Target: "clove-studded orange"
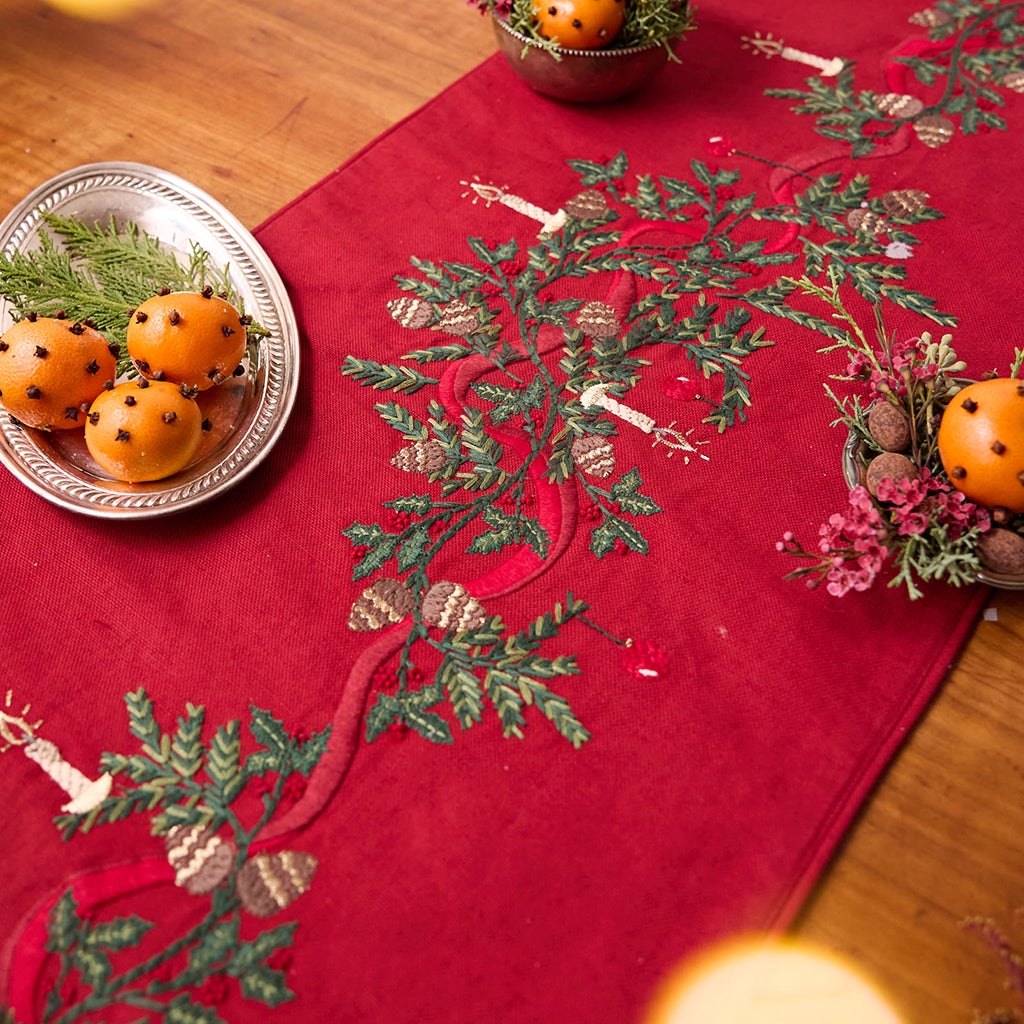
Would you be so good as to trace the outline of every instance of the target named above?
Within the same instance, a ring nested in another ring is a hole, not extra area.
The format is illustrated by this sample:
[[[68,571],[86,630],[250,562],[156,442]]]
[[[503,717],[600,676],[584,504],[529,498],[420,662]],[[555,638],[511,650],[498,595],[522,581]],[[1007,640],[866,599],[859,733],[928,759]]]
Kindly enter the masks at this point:
[[[127,346],[129,354],[140,373],[154,380],[164,380],[202,390],[218,385],[228,378],[239,365],[245,352],[246,330],[238,312],[231,303],[207,290],[203,292],[172,292],[151,297],[134,310],[127,329]]]
[[[937,438],[938,449],[943,466],[953,485],[969,499],[989,509],[1004,508],[1014,513],[1024,512],[1024,381],[1007,378],[996,378],[971,384],[956,394],[944,410]]]
[[[90,453],[100,467],[117,480],[133,483],[161,480],[178,472],[192,460],[202,440],[202,414],[196,401],[185,386],[142,378],[135,381],[124,382],[100,394],[90,407],[85,426],[85,441]]]
[[[103,335],[88,325],[63,319],[38,317],[23,319],[9,328],[0,339],[0,403],[6,411],[27,426],[48,430],[70,429],[83,426],[88,407],[108,382],[112,384],[116,374],[116,358]]]
[[[572,49],[597,49],[610,43],[622,29],[625,19],[625,0],[535,0],[530,11],[542,36],[557,43],[560,47]]]

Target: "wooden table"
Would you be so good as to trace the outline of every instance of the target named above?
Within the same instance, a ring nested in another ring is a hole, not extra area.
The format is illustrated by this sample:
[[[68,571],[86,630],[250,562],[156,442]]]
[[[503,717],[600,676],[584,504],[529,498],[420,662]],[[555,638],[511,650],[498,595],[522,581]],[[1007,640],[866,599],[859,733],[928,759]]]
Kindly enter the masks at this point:
[[[490,24],[456,0],[383,4],[338,0],[219,0],[162,0],[112,23],[78,20],[33,0],[0,0],[0,213],[5,213],[30,190],[59,171],[91,161],[134,160],[171,170],[214,195],[251,228],[496,50]],[[968,915],[989,915],[1013,934],[1015,910],[1024,904],[1024,703],[1017,691],[1024,662],[1024,593],[994,592],[973,636],[936,699],[884,778],[796,922],[795,933],[850,957],[891,996],[910,1024],[970,1024],[973,1006],[987,1010],[1012,1003],[997,956],[977,937],[960,928]],[[1024,948],[1024,921],[1017,933]]]

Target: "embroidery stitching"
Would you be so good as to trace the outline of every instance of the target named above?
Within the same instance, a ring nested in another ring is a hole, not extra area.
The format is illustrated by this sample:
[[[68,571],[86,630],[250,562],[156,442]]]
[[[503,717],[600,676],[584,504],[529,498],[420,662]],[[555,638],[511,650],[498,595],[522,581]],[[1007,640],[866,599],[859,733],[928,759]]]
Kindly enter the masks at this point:
[[[238,720],[219,726],[208,743],[203,743],[204,708],[189,704],[173,733],[161,730],[144,689],[125,696],[131,732],[141,743],[138,754],[102,754],[101,763],[106,779],[116,778],[115,789],[84,813],[66,812],[53,819],[65,839],[137,813],[151,813],[153,835],[163,836],[167,861],[175,882],[191,897],[209,899],[209,908],[199,923],[140,962],[119,964],[118,954],[137,950],[156,925],[135,915],[97,921],[89,905],[82,905],[73,885],[58,898],[49,913],[47,951],[59,959],[59,974],[47,995],[43,1019],[54,1024],[69,1024],[87,1013],[126,1004],[179,1024],[222,1024],[222,1018],[206,1003],[223,1001],[234,984],[244,998],[272,1007],[295,997],[287,983],[288,952],[298,922],[284,923],[245,940],[241,936],[242,912],[264,918],[283,910],[311,887],[317,859],[300,851],[255,852],[261,834],[282,802],[288,802],[291,779],[308,777],[326,750],[330,727],[315,735],[289,735],[271,713],[252,707],[249,729],[258,746],[243,759]],[[255,824],[243,825],[231,805],[249,783],[259,792],[264,811]],[[27,707],[20,717],[0,711],[0,730],[8,744],[28,747],[13,730],[22,727]]]
[[[977,0],[950,0],[932,17],[921,11],[910,22],[928,27],[928,41],[911,43],[903,53],[892,58],[894,68],[909,68],[923,87],[930,88],[946,80],[940,96],[930,104],[914,96],[894,90],[880,93],[855,90],[854,61],[846,62],[833,82],[826,83],[823,74],[806,79],[807,89],[771,88],[764,90],[768,96],[801,101],[791,110],[815,116],[815,131],[827,138],[851,143],[853,158],[867,156],[882,142],[910,129],[923,144],[933,149],[950,142],[957,130],[966,135],[1008,128],[1005,119],[995,111],[1006,105],[998,86],[1024,93],[1024,24],[1020,20],[1021,4],[984,3]]]

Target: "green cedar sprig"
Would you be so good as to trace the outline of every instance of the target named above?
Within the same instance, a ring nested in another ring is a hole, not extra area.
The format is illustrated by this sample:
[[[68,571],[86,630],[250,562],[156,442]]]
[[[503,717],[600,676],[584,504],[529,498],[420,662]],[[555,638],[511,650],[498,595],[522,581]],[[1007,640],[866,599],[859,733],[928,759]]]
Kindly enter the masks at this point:
[[[118,374],[133,373],[125,344],[130,311],[165,286],[174,291],[202,291],[207,285],[244,312],[240,298],[230,284],[228,269],[213,266],[210,254],[192,241],[187,258],[182,262],[157,239],[140,230],[133,222],[118,225],[112,215],[106,224],[95,222],[91,225],[73,217],[44,212],[41,219],[48,230],[39,230],[39,248],[26,252],[0,253],[0,292],[11,305],[15,320],[32,313],[51,317],[62,311],[69,319],[93,322],[110,343],[122,346]],[[251,344],[269,333],[255,321],[247,325],[247,340]]]

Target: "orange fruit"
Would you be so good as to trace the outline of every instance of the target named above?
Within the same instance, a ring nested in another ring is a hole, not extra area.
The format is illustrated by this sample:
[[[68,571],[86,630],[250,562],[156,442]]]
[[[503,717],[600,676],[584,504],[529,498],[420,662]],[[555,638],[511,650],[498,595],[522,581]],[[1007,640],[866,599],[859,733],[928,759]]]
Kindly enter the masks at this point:
[[[154,380],[164,380],[202,390],[212,387],[228,378],[240,363],[245,351],[246,331],[238,312],[232,304],[208,291],[203,293],[189,292],[173,292],[149,298],[134,311],[127,329],[127,350],[140,373]]]
[[[11,415],[27,426],[48,430],[70,429],[83,426],[85,411],[107,383],[112,384],[116,376],[116,358],[102,334],[82,323],[59,319],[40,318],[22,320],[10,327],[0,340],[0,403]]]
[[[1017,379],[997,378],[974,383],[964,388],[950,401],[943,414],[937,438],[938,450],[944,468],[954,487],[974,502],[990,509],[1005,508],[1015,513],[1024,512],[1024,383]]]
[[[202,415],[196,401],[182,385],[143,378],[135,381],[125,382],[101,393],[92,404],[85,422],[85,440],[90,453],[100,467],[116,479],[132,483],[160,480],[177,473],[193,459],[202,438]]]
[[[623,27],[625,16],[625,0],[535,0],[531,9],[532,16],[539,28],[541,35],[556,42],[561,47],[572,49],[597,49],[611,42]]]

